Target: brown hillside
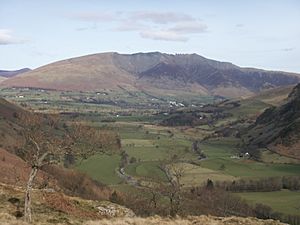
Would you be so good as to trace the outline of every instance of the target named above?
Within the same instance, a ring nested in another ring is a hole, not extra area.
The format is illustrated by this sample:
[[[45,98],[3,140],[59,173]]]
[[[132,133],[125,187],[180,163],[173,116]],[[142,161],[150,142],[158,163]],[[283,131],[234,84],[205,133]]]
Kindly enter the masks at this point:
[[[67,90],[77,90],[88,91],[106,89],[119,89],[118,85],[122,84],[122,86],[133,90],[133,77],[125,71],[121,70],[114,65],[112,57],[113,53],[105,53],[103,54],[98,54],[64,60],[41,67],[37,69],[12,78],[2,83],[6,86],[36,87],[48,89]]]
[[[20,158],[17,156],[4,150],[5,149],[0,148],[0,183],[10,184],[11,185],[24,186],[26,183],[28,179],[29,175],[31,169],[29,165]],[[36,182],[38,184],[42,184],[47,176],[44,172],[40,171],[37,177]]]
[[[210,94],[221,95],[231,97],[244,97],[263,90],[276,87],[295,84],[300,81],[299,74],[288,73],[277,71],[268,71],[250,68],[241,68],[230,63],[217,61],[208,59],[196,54],[178,54],[174,55],[155,52],[150,53],[123,54],[113,53],[103,53],[73,58],[53,63],[19,75],[8,79],[0,83],[1,87],[28,87],[63,90],[89,91],[108,90],[121,90],[125,88],[128,91],[149,91],[150,93],[169,94],[178,91],[197,93],[203,95]]]
[[[20,127],[18,124],[17,120],[17,116],[23,113],[29,113],[20,107],[9,102],[2,98],[0,98],[0,147],[4,148],[10,152],[14,152],[16,148],[23,140],[20,135],[19,133]]]

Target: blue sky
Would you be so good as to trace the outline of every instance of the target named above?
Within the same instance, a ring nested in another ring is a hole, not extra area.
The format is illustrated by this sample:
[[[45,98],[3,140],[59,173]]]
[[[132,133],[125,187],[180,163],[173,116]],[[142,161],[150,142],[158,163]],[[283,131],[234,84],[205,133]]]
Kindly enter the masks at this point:
[[[169,53],[196,53],[206,57],[222,61],[228,61],[240,66],[289,71],[300,73],[300,0],[294,0],[183,0],[112,0],[108,1],[96,0],[0,0],[0,69],[16,69],[24,67],[35,68],[62,59],[100,52],[112,52],[128,53],[157,51]]]

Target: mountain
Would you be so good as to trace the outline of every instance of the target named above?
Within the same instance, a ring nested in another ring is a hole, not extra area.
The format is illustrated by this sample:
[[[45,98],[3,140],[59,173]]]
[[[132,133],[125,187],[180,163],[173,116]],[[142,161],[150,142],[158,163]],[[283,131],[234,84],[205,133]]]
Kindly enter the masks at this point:
[[[23,69],[11,71],[5,70],[0,70],[0,83],[1,83],[11,77],[13,77],[19,74],[27,72],[31,70],[32,69],[27,68],[23,68]]]
[[[260,148],[267,148],[270,150],[289,157],[300,159],[300,84],[298,84],[291,92],[288,97],[282,105],[275,107],[275,106],[267,109],[259,116],[254,124],[250,126],[243,138],[246,145],[248,149],[253,150]]]
[[[204,95],[218,95],[232,97],[236,97],[247,96],[262,90],[279,86],[295,84],[300,82],[300,78],[299,74],[274,71],[268,71],[251,68],[242,68],[227,62],[221,62],[205,58],[196,54],[177,54],[173,55],[157,52],[149,53],[124,54],[112,53],[103,53],[73,58],[56,62],[16,76],[8,79],[1,83],[1,87],[30,87],[63,90],[90,91],[107,90],[146,91],[152,93],[164,95],[168,95],[180,92],[193,93]]]
[[[8,71],[10,70],[0,70],[0,77],[5,77],[7,78],[15,76],[19,74],[24,73],[32,70],[28,68],[23,68],[23,69]]]

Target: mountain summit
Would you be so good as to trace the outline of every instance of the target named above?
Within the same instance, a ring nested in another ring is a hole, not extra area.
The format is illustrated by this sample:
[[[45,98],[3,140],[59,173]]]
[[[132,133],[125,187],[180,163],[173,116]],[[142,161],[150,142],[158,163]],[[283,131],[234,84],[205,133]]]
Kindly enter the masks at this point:
[[[300,80],[299,74],[290,73],[275,71],[268,71],[251,68],[242,68],[227,62],[221,62],[205,58],[196,54],[168,54],[157,52],[152,52],[148,53],[125,54],[113,53],[103,53],[90,55],[58,61],[8,79],[2,82],[1,86],[8,87],[28,87],[63,90],[90,91],[97,91],[107,89],[114,90],[125,89],[129,91],[146,91],[156,93],[166,93],[180,91],[198,93],[204,95],[218,95],[232,97],[237,97],[250,95],[264,89],[286,85],[297,84]]]

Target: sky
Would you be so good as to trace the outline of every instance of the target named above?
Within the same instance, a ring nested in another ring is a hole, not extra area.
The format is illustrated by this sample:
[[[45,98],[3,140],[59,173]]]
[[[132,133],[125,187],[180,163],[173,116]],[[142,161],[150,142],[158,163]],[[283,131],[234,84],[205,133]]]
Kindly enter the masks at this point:
[[[230,62],[243,67],[255,67],[264,69],[296,72],[300,72],[300,0],[108,0],[0,0],[0,70],[11,70],[28,67],[33,69],[43,65],[63,59],[96,53],[109,52],[129,53],[158,51],[171,54],[180,53],[195,53],[211,59]]]

